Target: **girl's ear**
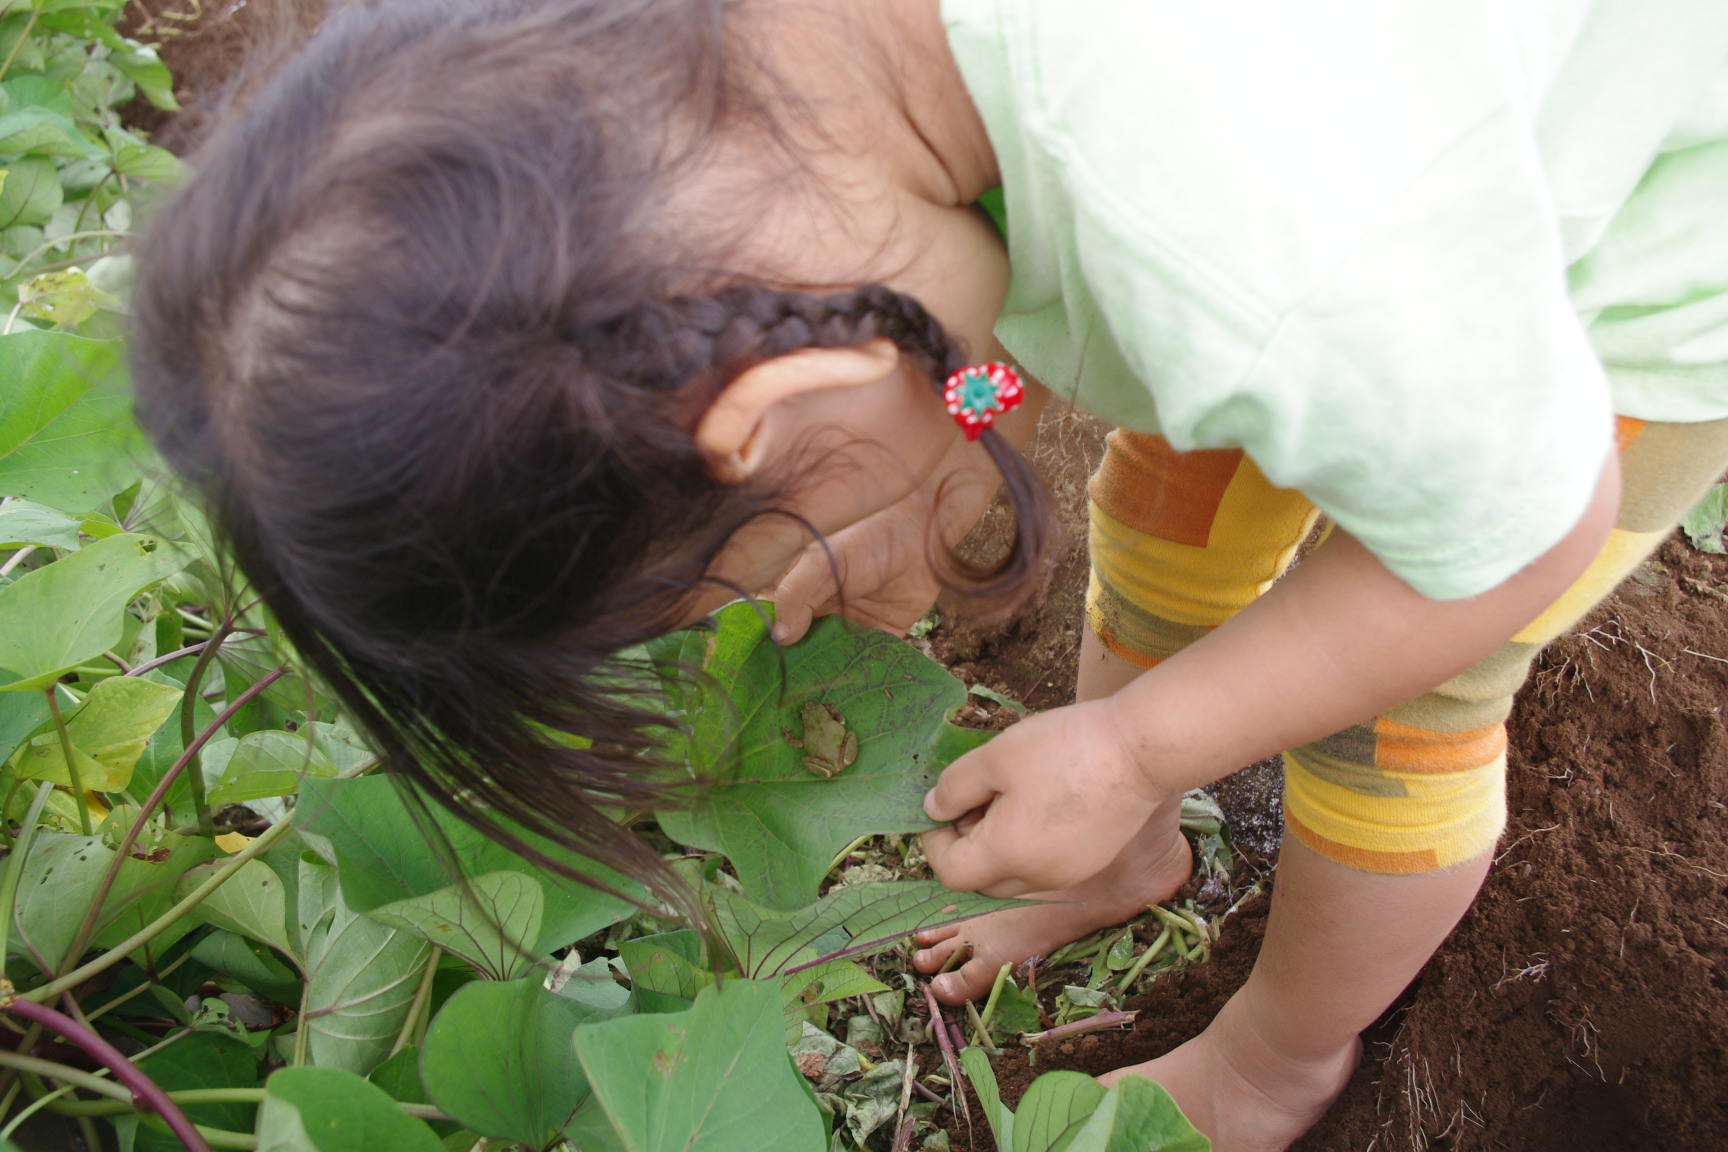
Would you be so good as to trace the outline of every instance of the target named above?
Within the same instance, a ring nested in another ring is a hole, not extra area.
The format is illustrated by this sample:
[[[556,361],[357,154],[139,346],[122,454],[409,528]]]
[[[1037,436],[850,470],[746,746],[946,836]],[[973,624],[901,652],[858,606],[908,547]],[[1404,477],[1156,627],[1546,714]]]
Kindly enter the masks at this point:
[[[883,338],[851,347],[805,349],[775,357],[742,372],[727,385],[697,423],[693,438],[711,476],[720,483],[739,484],[756,473],[781,438],[791,431],[796,422],[786,402],[802,395],[863,387],[886,379],[895,373],[900,355],[897,346]]]

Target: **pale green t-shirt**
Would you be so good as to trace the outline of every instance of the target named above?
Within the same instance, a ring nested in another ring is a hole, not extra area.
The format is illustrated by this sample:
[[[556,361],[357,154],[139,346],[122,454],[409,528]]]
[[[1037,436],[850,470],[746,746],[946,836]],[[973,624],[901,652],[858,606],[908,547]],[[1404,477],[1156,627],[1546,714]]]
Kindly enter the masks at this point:
[[[1435,598],[1465,597],[1495,586],[1554,545],[1578,521],[1610,443],[1612,413],[1679,422],[1728,417],[1728,0],[943,0],[950,41],[1002,167],[1013,281],[998,332],[1008,350],[1047,385],[1115,424],[1164,434],[1178,449],[1243,447],[1275,484],[1301,490],[1415,589]]]

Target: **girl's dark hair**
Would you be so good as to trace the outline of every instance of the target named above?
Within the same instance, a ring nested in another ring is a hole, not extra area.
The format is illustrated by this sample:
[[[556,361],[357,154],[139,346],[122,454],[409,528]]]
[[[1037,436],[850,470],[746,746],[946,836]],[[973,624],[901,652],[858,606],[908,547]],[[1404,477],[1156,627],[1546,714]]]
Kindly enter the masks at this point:
[[[198,177],[156,219],[143,243],[131,346],[140,417],[169,462],[202,493],[241,567],[300,653],[374,737],[388,764],[457,814],[526,851],[491,822],[502,815],[668,893],[670,875],[660,859],[609,814],[667,800],[642,761],[658,718],[606,672],[609,656],[660,631],[737,528],[774,508],[775,485],[727,486],[710,479],[691,439],[694,419],[738,371],[779,353],[886,338],[928,366],[934,383],[963,362],[954,344],[916,301],[878,285],[814,294],[693,274],[724,254],[678,251],[655,228],[675,175],[724,131],[760,131],[764,113],[721,31],[727,0],[401,0],[353,8],[335,18],[193,158]],[[1034,580],[1043,529],[1043,493],[1022,458],[992,433],[986,436],[1024,525],[1016,547],[995,569],[956,578],[973,591],[1023,590]]]

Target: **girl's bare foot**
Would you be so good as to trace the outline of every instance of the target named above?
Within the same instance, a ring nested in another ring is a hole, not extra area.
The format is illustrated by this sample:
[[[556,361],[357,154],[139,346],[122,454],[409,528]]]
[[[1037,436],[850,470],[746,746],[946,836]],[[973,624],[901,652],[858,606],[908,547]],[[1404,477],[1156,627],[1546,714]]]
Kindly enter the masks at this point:
[[[1191,1123],[1211,1139],[1214,1152],[1281,1152],[1319,1120],[1348,1082],[1360,1058],[1361,1044],[1354,1038],[1341,1050],[1295,1058],[1271,1051],[1253,1028],[1241,993],[1236,994],[1204,1033],[1166,1054],[1148,1062],[1119,1069],[1099,1078],[1107,1087],[1126,1075],[1143,1075],[1168,1089]]]
[[[1122,923],[1172,895],[1191,876],[1192,854],[1177,825],[1179,803],[1172,814],[1156,814],[1129,846],[1101,873],[1075,888],[1026,897],[1051,902],[1036,908],[1018,908],[918,934],[915,938],[921,949],[914,958],[915,969],[928,973],[938,971],[957,948],[970,947],[969,957],[962,966],[932,979],[932,989],[939,1000],[953,1005],[988,995],[1002,964],[1018,964],[1032,956],[1042,956],[1097,929]]]

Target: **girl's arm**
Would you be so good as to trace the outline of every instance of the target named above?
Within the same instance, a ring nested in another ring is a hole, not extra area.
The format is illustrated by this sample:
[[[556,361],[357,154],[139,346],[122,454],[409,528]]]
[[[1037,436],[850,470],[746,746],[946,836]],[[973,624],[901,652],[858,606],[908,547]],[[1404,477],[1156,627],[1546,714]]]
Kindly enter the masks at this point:
[[[1034,717],[947,768],[925,805],[932,819],[954,821],[984,808],[982,815],[925,835],[931,865],[950,887],[1005,896],[1074,885],[1106,865],[1158,803],[1274,753],[1328,736],[1429,690],[1487,656],[1557,599],[1595,558],[1619,510],[1619,461],[1610,456],[1583,517],[1560,543],[1504,583],[1480,595],[1456,601],[1432,601],[1409,588],[1354,539],[1338,531],[1266,595],[1212,633],[1133,681],[1113,697]]]

